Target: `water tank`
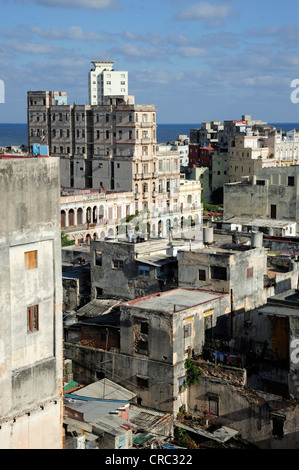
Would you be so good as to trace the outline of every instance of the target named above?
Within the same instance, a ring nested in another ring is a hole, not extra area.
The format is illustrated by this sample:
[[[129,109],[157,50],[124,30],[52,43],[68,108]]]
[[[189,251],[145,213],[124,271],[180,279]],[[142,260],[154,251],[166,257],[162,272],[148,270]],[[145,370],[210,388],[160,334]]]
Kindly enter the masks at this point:
[[[251,238],[251,247],[254,248],[261,248],[263,245],[263,233],[261,232],[253,232]]]
[[[206,244],[212,244],[213,242],[213,228],[211,227],[203,227],[203,243]]]

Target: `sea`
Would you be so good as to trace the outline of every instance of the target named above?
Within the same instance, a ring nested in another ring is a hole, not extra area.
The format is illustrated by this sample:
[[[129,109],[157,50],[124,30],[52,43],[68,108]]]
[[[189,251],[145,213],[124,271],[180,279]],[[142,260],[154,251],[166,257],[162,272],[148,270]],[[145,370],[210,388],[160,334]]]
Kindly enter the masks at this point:
[[[2,124],[0,122],[0,147],[27,145],[28,141],[27,132],[27,124],[22,123],[18,124],[8,124],[10,123]],[[201,127],[201,123],[185,124],[158,124],[157,129],[157,143],[168,143],[176,140],[178,135],[186,135],[189,137],[190,133],[190,129],[199,128]],[[299,129],[299,123],[269,123],[277,128],[277,130],[289,131],[295,129]]]

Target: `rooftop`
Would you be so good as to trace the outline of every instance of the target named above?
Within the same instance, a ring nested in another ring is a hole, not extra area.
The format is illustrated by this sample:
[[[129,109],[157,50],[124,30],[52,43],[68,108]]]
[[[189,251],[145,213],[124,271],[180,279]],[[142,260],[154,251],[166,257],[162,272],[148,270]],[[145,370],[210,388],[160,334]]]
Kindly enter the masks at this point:
[[[217,292],[200,289],[178,288],[165,292],[163,292],[137,299],[121,304],[123,305],[133,307],[171,313],[186,310],[196,306],[202,304],[218,299],[227,295],[226,293]]]
[[[130,401],[136,397],[136,394],[130,391],[106,378],[105,378],[88,385],[75,392],[76,395],[85,397],[94,398],[100,398],[108,400],[121,400]]]

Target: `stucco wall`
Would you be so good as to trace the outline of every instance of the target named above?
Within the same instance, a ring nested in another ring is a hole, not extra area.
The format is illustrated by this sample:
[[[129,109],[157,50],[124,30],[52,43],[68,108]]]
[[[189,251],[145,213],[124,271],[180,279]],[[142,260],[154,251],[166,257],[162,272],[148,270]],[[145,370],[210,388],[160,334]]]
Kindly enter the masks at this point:
[[[63,358],[62,347],[62,302],[61,253],[59,207],[59,160],[54,158],[23,159],[0,160],[0,183],[2,203],[0,209],[1,222],[0,227],[0,318],[1,322],[0,343],[0,416],[1,422],[11,421],[10,438],[6,441],[7,431],[4,425],[1,429],[0,443],[7,442],[10,448],[21,446],[30,448],[35,447],[62,447],[62,441]],[[47,431],[48,441],[45,433],[28,432],[32,423],[32,429],[40,419],[40,426],[43,430],[45,411],[35,405],[44,405],[52,400],[58,403],[52,415],[55,419]],[[34,331],[27,331],[27,306],[38,305],[39,310],[38,329]],[[33,269],[25,270],[24,253],[27,251],[37,251],[37,266]]]

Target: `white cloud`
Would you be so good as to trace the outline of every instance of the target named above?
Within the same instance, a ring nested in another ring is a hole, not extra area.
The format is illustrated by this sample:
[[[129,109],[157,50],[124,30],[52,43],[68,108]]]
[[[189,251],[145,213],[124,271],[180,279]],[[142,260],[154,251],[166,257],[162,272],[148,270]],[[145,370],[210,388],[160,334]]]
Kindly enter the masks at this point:
[[[36,43],[32,42],[18,41],[8,41],[3,44],[4,49],[11,50],[9,51],[18,52],[23,54],[34,55],[49,55],[62,54],[69,55],[73,54],[73,51],[54,45]]]
[[[220,5],[214,4],[213,4],[206,1],[198,3],[189,6],[176,15],[176,18],[180,20],[196,21],[198,20],[209,23],[210,25],[219,26],[223,20],[230,17],[234,12],[234,8],[229,4]]]
[[[48,31],[38,26],[30,28],[30,31],[34,34],[41,38],[50,40],[63,39],[82,41],[103,41],[107,40],[107,33],[99,33],[91,31],[85,33],[80,26],[71,26],[65,30],[60,30],[55,26]],[[110,40],[112,39],[110,34],[109,39]]]
[[[207,55],[207,51],[205,49],[198,47],[188,46],[184,46],[186,47],[178,47],[176,50],[176,52],[180,55],[184,57],[203,57]]]
[[[147,59],[158,60],[164,57],[165,53],[162,49],[154,47],[148,46],[138,46],[134,44],[130,43],[125,43],[114,48],[110,49],[109,53],[113,55],[117,55],[117,56],[121,54],[125,58],[133,60],[142,59]]]

